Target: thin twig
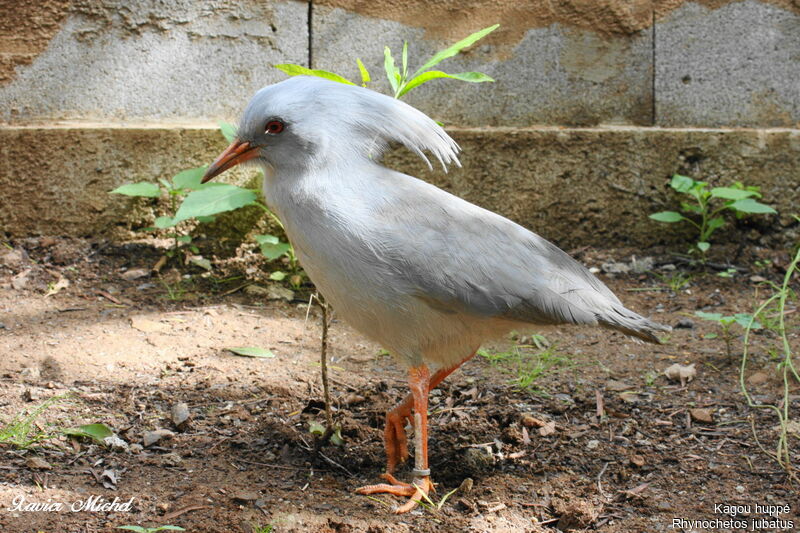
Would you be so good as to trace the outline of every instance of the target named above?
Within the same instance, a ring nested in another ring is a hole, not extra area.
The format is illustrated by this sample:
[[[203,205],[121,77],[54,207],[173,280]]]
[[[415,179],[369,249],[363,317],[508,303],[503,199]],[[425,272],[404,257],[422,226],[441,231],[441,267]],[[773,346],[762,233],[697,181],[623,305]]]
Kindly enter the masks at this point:
[[[326,422],[326,427],[324,433],[315,443],[315,449],[319,455],[323,455],[319,452],[321,446],[328,442],[334,431],[333,417],[331,409],[330,392],[328,376],[327,358],[328,340],[329,318],[329,306],[324,300],[321,294],[317,293],[312,296],[312,300],[318,304],[321,310],[321,322],[322,326],[320,352],[320,361],[321,375]]]
[[[603,466],[600,472],[597,477],[597,483],[598,489],[602,497],[609,501],[609,496],[605,493],[602,487],[601,479],[610,463],[606,462]]]

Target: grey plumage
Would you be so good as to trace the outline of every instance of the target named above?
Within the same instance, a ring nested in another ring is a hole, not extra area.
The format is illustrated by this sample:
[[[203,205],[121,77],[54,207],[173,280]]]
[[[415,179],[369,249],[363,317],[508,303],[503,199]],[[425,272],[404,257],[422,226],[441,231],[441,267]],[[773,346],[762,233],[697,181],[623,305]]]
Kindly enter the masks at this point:
[[[551,243],[507,219],[417,179],[381,166],[378,158],[389,142],[400,142],[422,157],[427,150],[443,164],[458,164],[456,143],[429,117],[402,102],[362,88],[306,77],[297,77],[260,90],[246,108],[239,130],[239,138],[259,148],[258,160],[266,169],[265,198],[282,220],[304,269],[341,316],[364,334],[377,340],[409,366],[424,362],[438,366],[454,365],[487,339],[527,324],[599,324],[651,342],[658,342],[656,332],[668,329],[625,308],[616,296],[589,271]],[[287,124],[281,135],[265,135],[264,124],[273,118]]]

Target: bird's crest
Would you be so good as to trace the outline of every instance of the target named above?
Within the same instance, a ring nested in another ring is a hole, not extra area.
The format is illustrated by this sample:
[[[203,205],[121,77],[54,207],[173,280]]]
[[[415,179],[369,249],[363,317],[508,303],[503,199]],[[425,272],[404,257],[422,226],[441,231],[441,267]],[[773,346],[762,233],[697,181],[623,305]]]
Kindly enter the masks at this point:
[[[297,76],[261,90],[252,104],[277,110],[289,109],[294,116],[298,133],[309,139],[315,139],[327,148],[337,148],[328,152],[344,153],[377,159],[391,142],[401,143],[432,166],[425,152],[430,152],[446,170],[448,164],[460,165],[458,157],[459,146],[436,122],[420,111],[401,101],[365,88],[330,81],[315,77]]]

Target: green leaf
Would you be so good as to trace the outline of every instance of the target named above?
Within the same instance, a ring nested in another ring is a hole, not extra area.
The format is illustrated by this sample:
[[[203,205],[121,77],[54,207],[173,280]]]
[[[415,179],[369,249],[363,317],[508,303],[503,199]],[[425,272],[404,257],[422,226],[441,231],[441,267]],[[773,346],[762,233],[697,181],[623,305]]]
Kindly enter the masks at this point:
[[[654,213],[648,216],[652,219],[661,222],[669,223],[673,223],[678,222],[685,219],[681,214],[673,211],[661,211],[663,212]]]
[[[199,223],[210,223],[215,221],[217,217],[209,215],[211,216],[201,216],[195,217]]]
[[[182,171],[175,175],[172,180],[174,188],[179,189],[187,189],[196,190],[203,187],[201,181],[205,173],[207,168],[206,166],[202,166]]]
[[[176,224],[175,220],[171,217],[167,216],[161,216],[156,218],[154,222],[154,227],[161,229],[165,229],[170,227],[174,227]]]
[[[259,245],[262,253],[268,260],[274,260],[284,255],[289,255],[288,253],[291,248],[290,243],[281,242],[277,236],[271,235],[255,235],[254,238]],[[279,280],[283,280],[282,276]]]
[[[189,235],[182,235],[175,238],[176,241],[179,242],[187,244],[191,242],[193,238]]]
[[[190,193],[185,198],[174,218],[176,222],[200,216],[208,216],[240,208],[255,202],[257,197],[253,191],[228,184],[220,184],[215,187],[204,188]]]
[[[295,64],[279,64],[274,67],[291,76],[304,75],[314,76],[349,85],[355,85],[354,83],[339,75],[323,70],[315,69],[311,69]]]
[[[432,57],[421,67],[415,72],[413,78],[436,65],[445,59],[452,57],[459,53],[462,49],[467,48],[499,27],[499,23],[474,33],[449,47],[437,53]]]
[[[340,446],[344,445],[344,439],[341,434],[341,428],[337,427],[335,431],[331,434],[330,439],[331,444],[336,446]]]
[[[104,439],[113,435],[113,431],[107,426],[101,423],[95,423],[67,429],[63,430],[63,433],[70,436],[89,438],[101,444],[104,444]]]
[[[482,73],[476,72],[469,72],[450,74],[440,71],[427,71],[409,81],[401,90],[398,96],[399,97],[405,94],[416,87],[434,79],[443,78],[450,78],[473,83],[490,82],[494,82],[494,79]]]
[[[738,200],[758,195],[754,192],[740,189],[725,187],[716,187],[711,189],[711,197],[720,198],[731,200]]]
[[[258,347],[228,347],[227,350],[237,355],[246,357],[261,358],[271,358],[275,357],[274,353],[269,350]]]
[[[702,242],[702,241],[697,243],[697,247],[700,251],[704,253],[707,252],[711,245],[707,242]]]
[[[260,245],[260,251],[268,260],[272,261],[284,255],[287,255],[288,251],[292,246],[288,243],[282,243],[265,243]]]
[[[270,274],[269,278],[270,280],[279,281],[283,281],[286,277],[286,273],[282,271],[275,271]]]
[[[218,122],[221,133],[227,142],[231,143],[235,140],[237,135],[237,131],[236,127],[229,123],[222,121]]]
[[[743,328],[747,329],[749,325],[751,329],[757,330],[762,328],[762,325],[758,321],[754,320],[751,314],[742,313],[738,313],[734,315],[735,321]],[[752,319],[752,326],[750,324]]]
[[[716,217],[708,221],[708,227],[709,233],[725,225],[725,219],[722,217]]]
[[[362,86],[366,87],[367,83],[371,81],[370,75],[367,69],[361,60],[357,57],[357,62],[362,82]]]
[[[731,208],[744,213],[761,214],[774,214],[778,212],[775,209],[752,198],[746,198],[733,202],[730,206]]]
[[[278,237],[273,235],[255,235],[254,238],[259,245],[264,244],[276,244],[280,242]]]
[[[404,41],[402,52],[402,77],[403,79],[407,78],[408,68],[407,69],[408,63],[408,41]]]
[[[676,174],[671,178],[670,186],[675,190],[682,193],[689,193],[690,189],[697,183],[692,178]]]
[[[112,194],[120,194],[128,196],[141,197],[149,197],[154,198],[159,197],[161,193],[160,188],[156,184],[149,182],[138,182],[140,183],[126,184],[121,186],[111,191]]]
[[[309,433],[315,435],[322,436],[325,432],[325,427],[320,423],[313,420],[309,422]]]
[[[681,202],[680,205],[682,210],[692,212],[698,214],[702,214],[703,210],[699,205],[694,204],[690,204],[686,202]]]
[[[721,323],[723,316],[721,313],[711,313],[700,311],[695,311],[695,316],[705,320]]]
[[[395,65],[390,48],[387,45],[384,50],[384,68],[388,79],[394,94],[396,95],[398,91],[398,81],[399,73]]]
[[[718,334],[714,333],[709,333],[703,336],[706,339],[714,339],[718,338]]]
[[[696,181],[687,193],[694,197],[700,202],[705,202],[712,194],[706,189],[707,185],[707,182]]]

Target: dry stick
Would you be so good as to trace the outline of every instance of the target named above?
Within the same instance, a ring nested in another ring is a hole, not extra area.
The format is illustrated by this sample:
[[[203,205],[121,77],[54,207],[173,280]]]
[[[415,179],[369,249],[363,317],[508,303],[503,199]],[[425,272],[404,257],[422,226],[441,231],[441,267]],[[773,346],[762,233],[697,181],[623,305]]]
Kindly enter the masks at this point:
[[[318,292],[314,297],[321,309],[322,321],[322,327],[320,356],[321,372],[324,400],[326,420],[326,428],[324,433],[317,443],[316,448],[318,452],[323,444],[327,443],[333,433],[333,420],[331,408],[327,366],[328,331],[329,323],[329,306]]]

